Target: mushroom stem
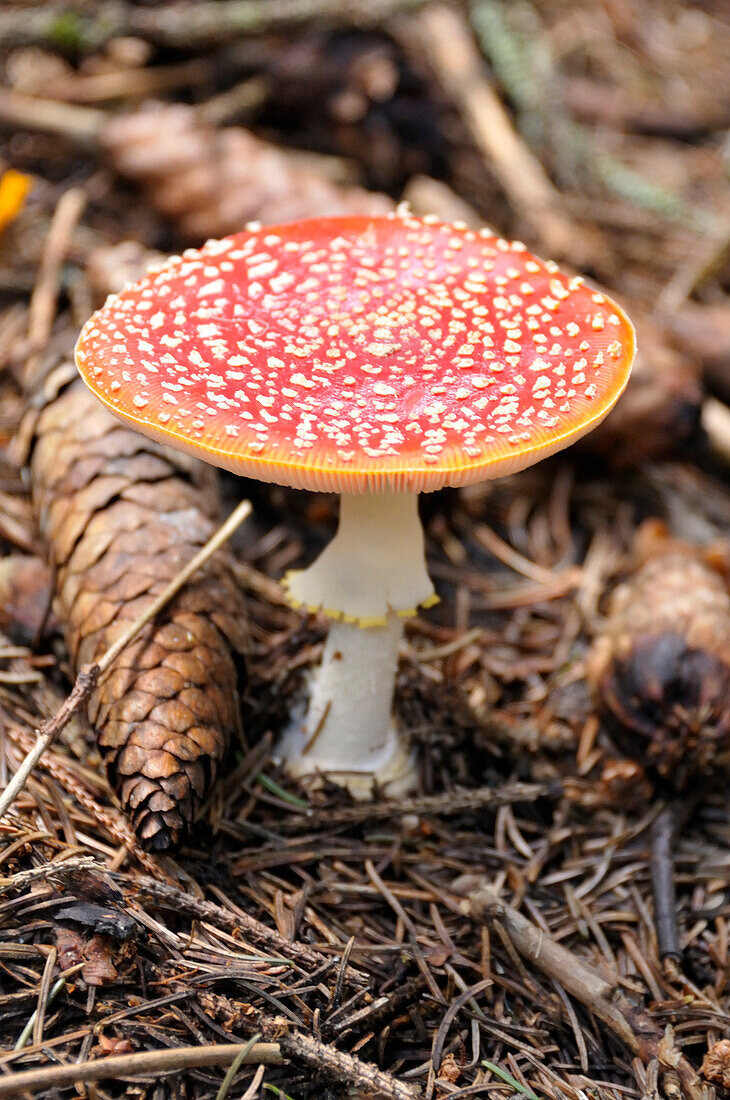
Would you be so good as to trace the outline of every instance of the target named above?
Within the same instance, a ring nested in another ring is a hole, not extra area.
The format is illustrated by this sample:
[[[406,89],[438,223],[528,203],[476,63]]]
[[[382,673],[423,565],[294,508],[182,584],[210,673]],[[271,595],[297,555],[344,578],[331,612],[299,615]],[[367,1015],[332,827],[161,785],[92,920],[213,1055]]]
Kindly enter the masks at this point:
[[[290,773],[339,773],[338,778],[356,797],[369,797],[375,780],[394,794],[408,788],[414,782],[411,756],[401,743],[391,713],[403,619],[415,613],[417,605],[435,601],[426,566],[423,533],[418,514],[416,493],[342,496],[338,533],[313,566],[288,578],[289,593],[296,602],[323,609],[332,621],[321,663],[311,674],[309,706],[303,725],[287,734],[281,749]]]
[[[294,604],[305,605],[312,611],[323,610],[329,618],[356,621],[362,627],[384,626],[390,610],[406,616],[415,615],[417,606],[435,602],[434,590],[426,568],[423,531],[418,512],[418,496],[414,493],[377,493],[358,495],[342,494],[338,532],[316,561],[306,570],[290,573],[285,581]]]
[[[392,707],[399,646],[403,633],[404,619],[391,612],[385,626],[363,627],[337,620],[331,623],[321,663],[311,674],[309,704],[303,728],[291,732],[285,740],[284,751],[287,757],[287,769],[293,774],[327,773],[334,781],[346,786],[355,797],[371,797],[374,780],[388,788],[389,793],[397,793],[412,785],[413,771],[410,755],[401,743],[392,715]]]

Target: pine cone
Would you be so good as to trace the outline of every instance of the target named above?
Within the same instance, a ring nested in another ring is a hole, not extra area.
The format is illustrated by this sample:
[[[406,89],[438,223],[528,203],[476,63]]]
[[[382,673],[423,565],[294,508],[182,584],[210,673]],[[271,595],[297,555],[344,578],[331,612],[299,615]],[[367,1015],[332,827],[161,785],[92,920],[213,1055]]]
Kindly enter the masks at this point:
[[[175,222],[183,237],[196,241],[240,231],[252,220],[273,224],[310,216],[388,213],[394,205],[386,196],[367,192],[361,188],[337,186],[281,150],[236,127],[215,128],[202,122],[193,108],[178,104],[152,104],[135,113],[116,117],[104,129],[103,142],[117,171],[144,186],[154,207]]]
[[[697,547],[656,533],[655,523],[644,527],[638,550],[643,563],[633,577],[615,591],[602,635],[595,641],[589,662],[589,676],[597,699],[609,717],[611,732],[620,749],[681,790],[700,778],[719,781],[730,768],[730,598],[722,580]]]
[[[208,466],[176,456],[119,424],[77,379],[39,413],[31,461],[32,496],[35,513],[56,571],[55,609],[64,629],[71,658],[76,668],[96,660],[193,556],[215,530],[218,501],[215,473]],[[245,611],[227,551],[221,551],[189,581],[171,604],[142,632],[98,683],[88,705],[89,720],[96,729],[112,785],[143,846],[160,852],[178,845],[210,789],[239,712],[235,655],[245,646]]]
[[[725,1089],[730,1088],[730,1040],[722,1039],[714,1043],[708,1050],[703,1060],[700,1071],[702,1075],[714,1084],[718,1085]]]

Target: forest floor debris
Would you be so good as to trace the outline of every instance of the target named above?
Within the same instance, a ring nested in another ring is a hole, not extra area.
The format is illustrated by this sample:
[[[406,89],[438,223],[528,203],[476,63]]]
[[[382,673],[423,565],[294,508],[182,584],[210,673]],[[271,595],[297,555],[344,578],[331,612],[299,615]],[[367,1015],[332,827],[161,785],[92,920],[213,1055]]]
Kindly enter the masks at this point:
[[[560,1100],[700,1097],[730,1080],[730,815],[722,790],[692,791],[672,844],[678,942],[668,966],[652,903],[656,824],[666,805],[640,764],[626,758],[598,714],[587,685],[588,658],[614,588],[631,574],[636,531],[651,516],[713,557],[719,575],[729,576],[730,499],[726,452],[706,445],[699,414],[711,399],[726,413],[730,286],[726,134],[730,27],[719,3],[476,0],[450,7],[411,0],[205,3],[145,5],[123,2],[77,13],[71,3],[0,12],[2,168],[8,171],[0,250],[0,543],[6,561],[20,554],[33,614],[5,617],[0,645],[0,783],[6,791],[0,832],[0,1096],[25,1088],[110,1097],[119,1095],[343,1100],[351,1095],[430,1100],[491,1095]],[[333,500],[221,479],[227,510],[249,494],[253,516],[232,539],[233,570],[247,598],[250,650],[242,729],[191,837],[176,855],[146,853],[110,793],[95,739],[82,712],[60,724],[74,680],[57,618],[43,605],[48,576],[22,461],[28,419],[69,383],[66,357],[101,292],[120,287],[149,258],[201,243],[190,210],[215,216],[209,163],[199,192],[187,137],[171,134],[165,154],[180,153],[187,172],[169,220],[99,154],[98,128],[152,100],[185,112],[187,130],[204,129],[210,158],[222,133],[244,127],[280,157],[283,205],[317,176],[316,194],[383,192],[390,206],[409,192],[546,248],[551,231],[576,228],[565,249],[640,318],[646,361],[630,406],[593,448],[500,482],[423,499],[430,568],[442,603],[410,624],[399,673],[399,716],[419,750],[420,790],[406,800],[355,805],[336,787],[311,788],[282,777],[271,756],[304,672],[321,651],[325,623],[289,609],[277,583],[286,570],[311,559],[333,530]],[[58,734],[15,790],[9,786],[48,720]],[[508,137],[496,150],[481,129],[475,104],[486,103]],[[461,42],[470,57],[467,88],[447,53]],[[449,44],[436,40],[444,19],[460,28]],[[246,1051],[233,1078],[223,1069]]]

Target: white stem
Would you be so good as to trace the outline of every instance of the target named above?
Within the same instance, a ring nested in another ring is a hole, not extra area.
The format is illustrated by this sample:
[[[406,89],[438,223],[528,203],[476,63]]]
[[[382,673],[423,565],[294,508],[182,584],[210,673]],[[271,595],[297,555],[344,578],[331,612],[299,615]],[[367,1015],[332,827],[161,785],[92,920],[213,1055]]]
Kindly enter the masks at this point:
[[[413,615],[417,607],[434,601],[433,588],[426,567],[423,530],[418,513],[417,493],[356,495],[341,496],[339,526],[335,536],[316,561],[305,571],[289,573],[287,580],[289,592],[294,601],[315,610],[322,609],[331,618],[357,619],[364,625],[383,625],[390,610]]]
[[[426,569],[423,535],[415,493],[342,497],[338,533],[316,562],[305,571],[289,575],[289,590],[294,600],[313,608],[322,608],[332,620],[321,664],[311,673],[309,708],[303,725],[286,736],[282,752],[293,773],[336,772],[349,774],[341,779],[354,795],[368,795],[375,779],[392,791],[407,789],[413,778],[412,761],[398,738],[391,714],[399,645],[403,631],[403,616],[415,613],[416,606],[433,601],[433,588]]]
[[[332,621],[320,666],[312,677],[309,707],[307,715],[303,756],[310,770],[377,772],[389,759],[393,751],[394,732],[391,712],[399,645],[403,632],[403,619],[391,613],[386,626],[366,628],[343,622]]]

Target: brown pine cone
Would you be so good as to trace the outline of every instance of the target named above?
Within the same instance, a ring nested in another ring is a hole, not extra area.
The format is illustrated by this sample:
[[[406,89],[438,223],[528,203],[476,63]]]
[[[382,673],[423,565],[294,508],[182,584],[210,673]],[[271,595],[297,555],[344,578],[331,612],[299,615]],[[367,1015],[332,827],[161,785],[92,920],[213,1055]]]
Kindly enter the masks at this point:
[[[117,422],[77,379],[38,416],[31,461],[33,507],[56,573],[55,606],[75,668],[97,660],[215,531],[219,500],[212,468],[170,453]],[[111,782],[144,847],[158,852],[179,844],[209,791],[239,713],[236,657],[245,647],[245,610],[226,549],[218,552],[126,650],[98,683],[87,709],[106,761]]]
[[[370,193],[358,187],[336,185],[274,146],[237,127],[216,128],[201,121],[193,108],[184,105],[151,103],[135,113],[119,116],[106,125],[103,135],[104,144],[117,171],[144,186],[154,207],[175,222],[183,237],[197,241],[241,231],[252,219],[271,224],[306,217],[355,214],[383,214],[393,209],[394,203],[382,194]]]
[[[596,639],[589,660],[589,678],[600,705],[609,717],[611,732],[620,749],[681,790],[700,778],[720,781],[730,768],[730,597],[722,579],[698,547],[670,538],[651,521],[640,531],[639,548],[640,567],[632,577],[614,592],[602,634]]]
[[[714,1043],[708,1050],[703,1060],[700,1071],[703,1076],[715,1084],[725,1089],[730,1088],[730,1040],[722,1039]]]

